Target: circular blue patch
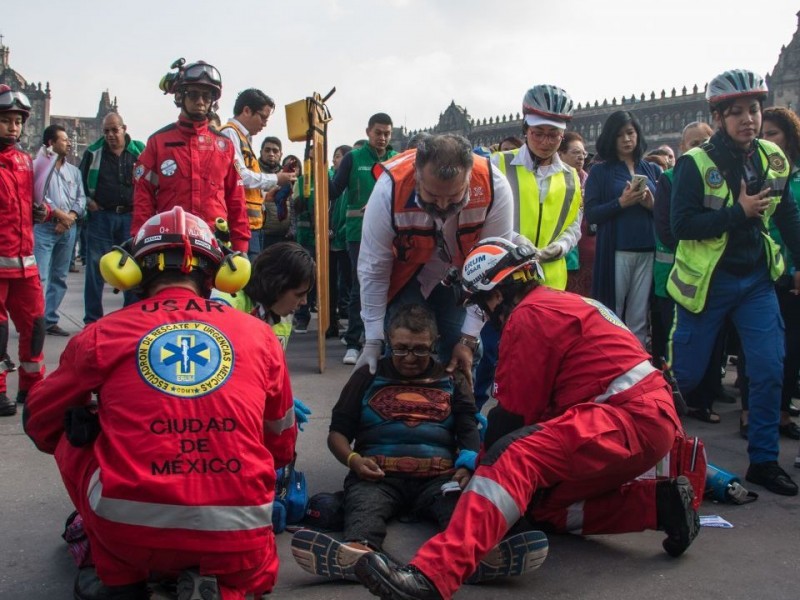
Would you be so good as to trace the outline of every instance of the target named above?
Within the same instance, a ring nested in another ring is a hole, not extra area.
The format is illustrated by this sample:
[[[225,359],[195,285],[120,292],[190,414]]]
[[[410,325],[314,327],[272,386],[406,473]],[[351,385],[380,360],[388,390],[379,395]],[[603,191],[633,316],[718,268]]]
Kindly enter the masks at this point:
[[[195,398],[209,393],[221,386],[231,374],[234,361],[234,353],[229,340],[217,329],[205,323],[199,322],[179,322],[162,325],[152,330],[141,339],[137,351],[137,366],[142,377],[151,386],[171,395],[187,398]]]

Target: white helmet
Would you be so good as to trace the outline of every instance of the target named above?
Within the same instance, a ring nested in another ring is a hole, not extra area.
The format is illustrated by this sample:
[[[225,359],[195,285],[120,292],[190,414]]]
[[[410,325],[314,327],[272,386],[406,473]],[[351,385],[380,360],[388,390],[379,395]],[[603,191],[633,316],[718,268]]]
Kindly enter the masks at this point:
[[[573,101],[568,93],[560,87],[547,84],[539,84],[528,90],[523,99],[523,115],[532,114],[562,122],[566,122],[572,119],[573,111]]]
[[[706,99],[712,107],[723,101],[746,97],[759,97],[766,100],[768,90],[765,80],[759,74],[743,69],[732,69],[719,74],[710,81],[706,90]]]
[[[467,293],[474,294],[484,291],[490,291],[503,282],[510,275],[518,273],[513,280],[526,281],[533,279],[538,271],[534,248],[526,245],[517,245],[505,239],[498,237],[490,237],[479,241],[467,255],[462,271],[462,286]]]

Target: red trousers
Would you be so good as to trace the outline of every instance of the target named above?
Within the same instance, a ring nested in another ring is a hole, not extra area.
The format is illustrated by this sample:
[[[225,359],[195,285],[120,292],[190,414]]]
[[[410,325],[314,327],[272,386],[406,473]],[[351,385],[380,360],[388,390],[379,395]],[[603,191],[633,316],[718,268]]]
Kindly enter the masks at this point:
[[[91,446],[76,448],[71,446],[63,436],[56,450],[55,457],[69,496],[83,518],[85,530],[90,541],[92,556],[98,575],[105,585],[114,586],[130,584],[147,579],[153,573],[168,576],[176,576],[183,570],[197,567],[202,575],[216,575],[222,600],[245,600],[247,593],[263,594],[271,591],[276,581],[278,566],[274,537],[270,531],[261,549],[244,552],[225,552],[223,547],[214,547],[199,551],[188,551],[184,549],[168,549],[147,547],[148,533],[144,527],[141,546],[131,544],[115,539],[112,532],[100,526],[97,518],[89,505],[87,492],[91,476],[98,467]],[[150,535],[157,536],[157,530],[153,529]]]
[[[627,398],[622,405],[589,403],[573,406],[562,415],[531,429],[529,433],[515,438],[513,433],[497,442],[476,472],[461,497],[447,529],[423,545],[411,562],[431,580],[445,599],[449,599],[465,579],[473,573],[480,560],[494,547],[523,513],[536,522],[547,522],[557,531],[587,534],[623,533],[656,528],[655,480],[634,480],[660,461],[671,449],[681,426],[666,388]],[[543,497],[532,501],[537,490],[543,490]]]
[[[19,334],[19,391],[27,391],[44,376],[44,362],[43,351],[45,331],[44,322],[44,298],[38,274],[31,277],[19,278],[0,278],[0,361],[8,353],[9,317],[13,322]],[[0,392],[5,393],[7,389],[6,381],[7,373],[0,365]]]

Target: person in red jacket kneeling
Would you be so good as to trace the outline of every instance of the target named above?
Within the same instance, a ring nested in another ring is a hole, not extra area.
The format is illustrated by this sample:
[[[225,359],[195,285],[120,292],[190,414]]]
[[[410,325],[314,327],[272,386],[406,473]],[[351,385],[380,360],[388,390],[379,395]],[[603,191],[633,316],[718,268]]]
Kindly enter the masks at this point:
[[[247,593],[261,594],[272,590],[279,565],[271,525],[276,470],[292,459],[297,435],[290,385],[282,347],[268,325],[223,304],[207,299],[213,285],[233,292],[245,282],[249,271],[242,255],[225,253],[204,221],[176,207],[149,219],[126,248],[117,248],[100,261],[104,278],[120,290],[136,286],[144,299],[90,324],[66,346],[58,368],[30,391],[23,415],[25,430],[41,451],[54,454],[69,496],[83,518],[98,576],[108,589],[108,597],[129,600],[148,598],[146,583],[153,572],[178,576],[178,598],[244,599]]]

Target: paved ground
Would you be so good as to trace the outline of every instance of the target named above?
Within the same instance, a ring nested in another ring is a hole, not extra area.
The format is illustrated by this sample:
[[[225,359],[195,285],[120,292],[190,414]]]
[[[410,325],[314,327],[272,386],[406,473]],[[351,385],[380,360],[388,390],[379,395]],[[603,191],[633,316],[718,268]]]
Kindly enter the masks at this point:
[[[461,589],[457,597],[490,600],[495,598],[604,599],[668,600],[722,597],[729,599],[797,599],[800,564],[800,498],[783,498],[752,486],[762,494],[756,503],[744,506],[730,506],[704,502],[701,514],[719,514],[735,525],[733,529],[705,529],[685,557],[671,560],[661,549],[661,532],[586,538],[562,535],[551,539],[550,554],[543,567],[529,578]],[[40,454],[21,431],[20,416],[0,419],[0,529],[0,599],[69,600],[75,571],[60,535],[67,515],[72,510],[51,456]],[[313,331],[307,335],[295,335],[289,345],[289,361],[295,393],[315,411],[300,438],[298,467],[305,472],[311,493],[339,490],[346,471],[328,452],[325,442],[330,411],[350,371],[339,362],[345,348],[336,340],[330,340],[328,371],[320,376],[316,368],[316,337]],[[277,536],[282,567],[274,596],[310,599],[371,598],[358,584],[320,580],[299,569],[291,557],[288,533]],[[737,436],[737,405],[720,405],[723,421],[719,426],[689,421],[688,430],[703,437],[711,461],[741,475],[746,468],[746,443]],[[408,559],[432,530],[420,525],[397,525],[392,527],[386,549],[402,559]],[[82,274],[70,275],[70,289],[62,307],[61,327],[74,332],[82,326]],[[48,336],[46,344],[47,369],[54,369],[67,340]],[[798,442],[782,441],[781,464],[794,475],[800,472],[792,468]],[[121,307],[121,297],[108,294],[105,307]],[[9,376],[10,393],[16,394],[16,375]],[[16,336],[12,331],[11,348],[16,349]]]

